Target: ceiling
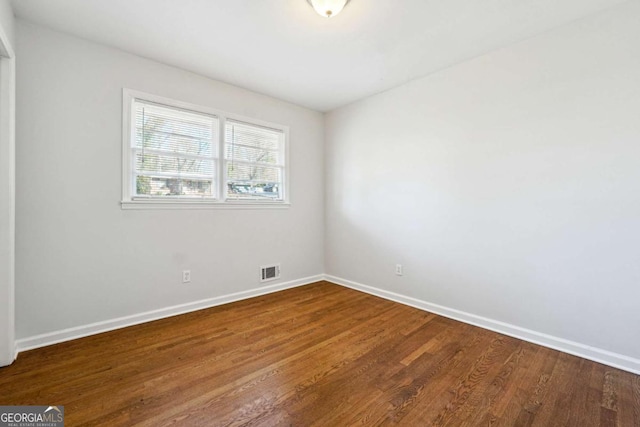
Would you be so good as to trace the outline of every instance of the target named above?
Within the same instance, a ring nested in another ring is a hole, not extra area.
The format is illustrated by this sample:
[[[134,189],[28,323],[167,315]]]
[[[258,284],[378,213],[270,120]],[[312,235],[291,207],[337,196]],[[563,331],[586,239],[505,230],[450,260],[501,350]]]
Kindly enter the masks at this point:
[[[320,111],[328,111],[490,51],[530,37],[628,0],[352,0],[339,16],[328,19],[318,16],[305,0],[12,0],[16,17],[90,40]]]

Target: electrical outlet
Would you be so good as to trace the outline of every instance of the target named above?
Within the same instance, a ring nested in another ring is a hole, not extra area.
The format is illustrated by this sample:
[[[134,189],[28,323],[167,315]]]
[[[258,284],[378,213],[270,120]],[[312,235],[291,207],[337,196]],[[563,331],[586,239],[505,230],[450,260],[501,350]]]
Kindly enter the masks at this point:
[[[395,274],[399,276],[402,276],[403,274],[403,268],[401,264],[396,264],[395,270]]]
[[[182,279],[183,283],[190,283],[191,281],[191,274],[190,270],[184,270],[182,275]]]

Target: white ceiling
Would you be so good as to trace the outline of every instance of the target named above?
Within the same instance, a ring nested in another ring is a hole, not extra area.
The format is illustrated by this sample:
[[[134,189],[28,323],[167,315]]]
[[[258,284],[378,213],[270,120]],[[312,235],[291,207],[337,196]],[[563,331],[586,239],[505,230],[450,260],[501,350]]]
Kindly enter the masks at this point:
[[[14,11],[19,18],[107,45],[320,111],[327,111],[501,47],[532,36],[620,3],[624,0],[352,0],[339,16],[329,19],[318,16],[305,0],[12,0]]]

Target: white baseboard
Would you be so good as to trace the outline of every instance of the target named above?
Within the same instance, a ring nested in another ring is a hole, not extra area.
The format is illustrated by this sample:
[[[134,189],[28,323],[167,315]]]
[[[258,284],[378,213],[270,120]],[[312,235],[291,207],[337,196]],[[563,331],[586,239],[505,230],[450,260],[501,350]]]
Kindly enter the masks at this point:
[[[636,374],[640,374],[640,359],[631,357],[572,341],[491,319],[410,297],[329,275],[325,275],[324,280],[386,299],[423,310],[509,336],[563,352]]]
[[[0,354],[0,368],[11,365],[15,360],[17,355],[15,350],[15,346],[14,344],[13,348],[8,349],[8,351],[4,354]]]
[[[320,281],[324,279],[323,274],[262,287],[203,300],[178,305],[128,316],[43,334],[16,340],[16,353],[63,342],[130,326],[174,316],[254,297],[263,295]]]
[[[16,341],[16,356],[20,352],[143,323],[212,307],[296,287],[323,280],[436,314],[560,351],[640,375],[640,359],[635,358],[535,331],[421,300],[330,275],[317,275],[300,279],[207,299],[95,323],[20,339]]]

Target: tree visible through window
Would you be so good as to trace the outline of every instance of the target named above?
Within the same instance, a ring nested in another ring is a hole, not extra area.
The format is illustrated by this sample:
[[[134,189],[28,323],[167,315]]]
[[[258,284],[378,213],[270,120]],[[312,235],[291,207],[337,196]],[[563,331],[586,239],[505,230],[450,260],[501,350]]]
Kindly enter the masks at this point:
[[[124,169],[123,204],[160,203],[205,202],[212,204],[240,202],[286,202],[286,148],[287,128],[183,103],[124,89],[125,135],[123,161]]]
[[[218,118],[196,113],[172,109],[142,102],[136,101],[134,105],[135,123],[135,152],[136,196],[169,196],[214,197],[216,140],[218,135]]]
[[[226,161],[228,197],[238,199],[278,199],[282,197],[281,188],[284,166],[284,156],[283,131],[276,130],[231,120],[227,120],[225,130]]]

